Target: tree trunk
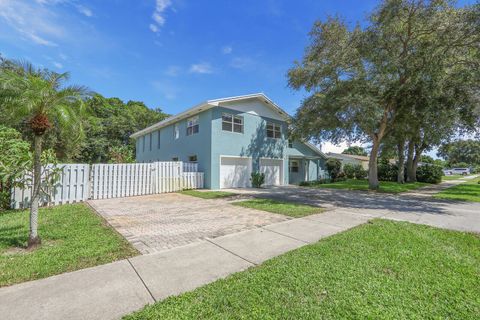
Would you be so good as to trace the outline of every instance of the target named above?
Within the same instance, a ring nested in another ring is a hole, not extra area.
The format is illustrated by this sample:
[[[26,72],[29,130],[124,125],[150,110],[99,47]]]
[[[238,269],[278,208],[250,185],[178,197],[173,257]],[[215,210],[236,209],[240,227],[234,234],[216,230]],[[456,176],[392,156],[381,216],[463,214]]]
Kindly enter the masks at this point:
[[[377,190],[379,188],[378,173],[378,165],[377,163],[378,153],[380,145],[380,139],[375,138],[374,140],[373,138],[373,143],[372,148],[369,159],[369,174],[368,178],[369,182],[369,189],[373,190]]]
[[[407,155],[407,161],[406,165],[407,169],[407,182],[415,182],[416,178],[416,176],[414,172],[413,171],[414,156],[415,148],[415,144],[413,141],[409,141]]]
[[[424,149],[422,148],[417,148],[416,151],[415,156],[413,160],[412,167],[412,175],[414,178],[415,179],[411,182],[415,182],[417,181],[416,177],[417,167],[418,169],[418,164],[421,158],[421,155]]]
[[[397,145],[398,153],[398,165],[397,182],[401,184],[405,182],[404,174],[405,156],[405,140],[403,140]]]
[[[30,229],[28,243],[28,248],[33,248],[40,245],[41,241],[38,232],[38,211],[40,199],[41,173],[41,163],[42,143],[43,135],[34,135],[34,157],[33,172],[34,170],[33,179],[33,190],[31,206],[30,211]]]

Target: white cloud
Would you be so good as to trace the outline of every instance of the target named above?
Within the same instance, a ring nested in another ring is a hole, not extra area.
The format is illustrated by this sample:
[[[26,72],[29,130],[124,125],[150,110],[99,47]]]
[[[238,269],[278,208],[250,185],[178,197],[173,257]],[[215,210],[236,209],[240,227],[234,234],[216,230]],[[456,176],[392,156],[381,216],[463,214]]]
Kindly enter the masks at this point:
[[[222,53],[225,54],[231,54],[233,50],[234,49],[230,46],[226,46],[222,47]]]
[[[344,150],[350,146],[354,146],[357,145],[362,147],[366,149],[368,149],[368,145],[366,144],[350,144],[346,142],[343,142],[339,144],[333,144],[330,142],[325,142],[321,144],[321,148],[322,152],[326,153],[330,152],[335,153],[342,153],[343,151]]]
[[[91,9],[79,4],[75,5],[75,6],[79,13],[80,13],[86,16],[87,17],[92,17],[93,15],[93,13]]]
[[[150,30],[155,33],[157,33],[159,31],[159,27],[156,25],[152,23],[152,24],[149,25]]]
[[[43,5],[58,5],[60,4],[65,5],[69,5],[75,7],[78,12],[86,16],[87,17],[92,17],[93,15],[93,11],[89,8],[81,4],[77,4],[78,0],[35,0],[38,4]]]
[[[192,64],[189,70],[189,72],[193,73],[204,74],[209,74],[213,73],[213,69],[209,63],[203,62],[202,63],[194,64]]]
[[[171,0],[156,0],[155,10],[154,11],[152,15],[152,19],[155,21],[149,25],[151,31],[155,33],[159,32],[161,27],[165,24],[166,21],[164,15],[166,10],[172,5]]]
[[[0,19],[4,20],[8,25],[23,37],[37,44],[47,46],[57,46],[57,43],[49,38],[61,38],[65,36],[65,29],[60,25],[55,23],[55,15],[41,6],[26,3],[18,1],[0,0]]]

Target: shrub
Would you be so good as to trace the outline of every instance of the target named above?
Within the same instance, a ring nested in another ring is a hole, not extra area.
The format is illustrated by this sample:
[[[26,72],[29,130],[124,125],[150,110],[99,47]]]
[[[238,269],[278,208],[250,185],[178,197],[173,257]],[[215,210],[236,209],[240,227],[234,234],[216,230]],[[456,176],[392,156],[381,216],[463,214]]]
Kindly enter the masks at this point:
[[[368,174],[367,170],[366,170],[361,166],[363,165],[355,165],[354,170],[355,168],[355,178],[359,180],[365,179],[366,178]]]
[[[255,188],[259,188],[264,184],[265,180],[265,174],[263,173],[256,172],[252,172],[251,174],[251,178],[252,186]]]
[[[347,163],[348,164],[344,164],[343,169],[343,171],[346,177],[350,179],[354,179],[355,177],[355,165]]]
[[[394,164],[390,164],[388,159],[384,158],[382,158],[379,163],[378,166],[378,179],[381,181],[397,181],[398,170],[398,166]]]
[[[421,182],[430,183],[434,183],[436,184],[441,182],[442,181],[443,171],[441,166],[433,165],[428,164],[430,165],[424,165],[417,168],[417,173],[416,175],[417,181]]]
[[[326,169],[329,175],[333,182],[337,181],[337,177],[338,177],[341,171],[341,161],[337,159],[333,158],[329,158],[326,162]]]
[[[334,182],[345,181],[347,180],[347,178],[344,172],[340,172],[335,179]]]
[[[363,169],[363,167],[359,164],[345,164],[343,167],[343,171],[347,179],[364,179],[367,175],[367,171]]]

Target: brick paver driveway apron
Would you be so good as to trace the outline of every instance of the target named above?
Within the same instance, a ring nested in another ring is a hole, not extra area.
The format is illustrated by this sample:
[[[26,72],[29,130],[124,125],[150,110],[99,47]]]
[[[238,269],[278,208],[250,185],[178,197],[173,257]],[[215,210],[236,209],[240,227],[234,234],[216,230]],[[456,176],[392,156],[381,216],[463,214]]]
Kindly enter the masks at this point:
[[[287,217],[270,213],[230,205],[229,200],[221,199],[207,200],[175,193],[165,194],[97,200],[87,202],[100,214],[121,234],[141,252],[145,254],[181,246],[207,238],[212,238],[245,230],[256,228],[289,219]]]

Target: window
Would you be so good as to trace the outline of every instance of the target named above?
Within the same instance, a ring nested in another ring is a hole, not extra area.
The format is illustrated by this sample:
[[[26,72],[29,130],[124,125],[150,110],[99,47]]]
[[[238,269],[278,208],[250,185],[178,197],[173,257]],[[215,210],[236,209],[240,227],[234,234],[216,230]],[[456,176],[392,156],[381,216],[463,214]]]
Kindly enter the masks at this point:
[[[240,133],[243,133],[243,129],[244,125],[243,122],[243,118],[242,116],[238,116],[226,113],[222,113],[222,130],[225,131]]]
[[[179,125],[177,122],[174,126],[174,132],[173,130],[174,139],[178,139],[179,137],[180,132],[179,129]]]
[[[187,136],[195,134],[199,132],[199,119],[197,115],[196,117],[194,117],[187,119]]]
[[[153,136],[151,132],[149,135],[149,151],[153,150],[152,149],[152,140]]]
[[[179,161],[179,158],[178,157],[174,157],[173,156],[172,161]]]
[[[197,155],[191,155],[193,156],[189,156],[188,159],[189,162],[197,162]]]
[[[288,143],[288,148],[293,148],[293,141],[289,140]]]
[[[161,142],[159,141],[161,141],[160,138],[160,130],[158,130],[157,137],[157,148],[160,149]]]
[[[270,122],[267,122],[266,131],[267,129],[267,137],[271,138],[280,139],[281,137],[281,126],[278,124]]]
[[[296,160],[291,160],[289,163],[289,172],[293,172],[294,173],[299,172],[299,162]]]

